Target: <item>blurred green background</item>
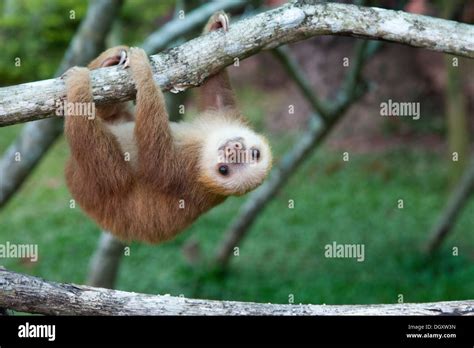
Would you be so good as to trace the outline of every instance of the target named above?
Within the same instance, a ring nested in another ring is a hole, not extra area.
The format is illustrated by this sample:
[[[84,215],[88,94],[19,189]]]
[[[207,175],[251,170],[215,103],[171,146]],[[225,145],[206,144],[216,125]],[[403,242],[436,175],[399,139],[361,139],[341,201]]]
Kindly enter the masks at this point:
[[[214,272],[204,265],[189,266],[182,254],[182,244],[191,237],[200,241],[204,255],[212,255],[223,233],[247,197],[232,198],[202,217],[190,228],[173,241],[157,246],[132,243],[130,255],[123,258],[117,285],[117,289],[154,294],[183,295],[187,297],[281,303],[287,303],[291,294],[295,303],[355,304],[360,303],[395,303],[401,293],[405,302],[439,301],[473,298],[474,259],[474,200],[470,203],[438,253],[430,257],[422,253],[422,247],[452,187],[450,160],[441,141],[441,151],[434,151],[428,146],[415,146],[411,143],[390,146],[381,151],[364,151],[352,153],[349,162],[342,162],[342,149],[329,142],[316,151],[297,172],[260,216],[240,248],[240,256],[234,256],[226,273]],[[63,138],[56,143],[19,192],[0,212],[0,242],[39,244],[39,259],[36,263],[15,259],[1,259],[0,263],[8,269],[39,276],[52,281],[84,283],[91,255],[96,247],[100,230],[80,209],[69,209],[70,196],[64,182],[63,170],[69,151]],[[66,1],[14,1],[14,15],[1,17],[0,24],[2,51],[0,62],[0,83],[4,86],[51,77],[86,10],[87,2]],[[258,129],[268,134],[277,161],[299,137],[300,129],[278,130],[268,126],[269,108],[281,95],[281,90],[252,84],[234,74],[240,105]],[[134,0],[125,2],[119,22],[122,41],[131,45],[139,43],[172,14],[174,2]],[[363,243],[365,247],[365,262],[357,262],[353,259],[329,259],[324,257],[324,245],[333,243]],[[0,128],[0,153],[15,139],[22,125]],[[440,122],[442,111],[428,123],[433,126],[417,130],[418,124],[410,130],[416,136],[424,132],[444,134],[444,122]],[[386,122],[378,129],[381,135],[389,138],[409,126],[403,120],[401,125]],[[22,57],[22,68],[13,68],[14,57]],[[71,8],[75,9],[76,21],[69,21],[68,15]],[[397,209],[398,198],[404,198],[404,209]],[[0,2],[0,13],[4,12],[9,1]],[[295,200],[295,209],[288,209],[288,199]],[[453,255],[453,247],[459,248],[459,255]]]

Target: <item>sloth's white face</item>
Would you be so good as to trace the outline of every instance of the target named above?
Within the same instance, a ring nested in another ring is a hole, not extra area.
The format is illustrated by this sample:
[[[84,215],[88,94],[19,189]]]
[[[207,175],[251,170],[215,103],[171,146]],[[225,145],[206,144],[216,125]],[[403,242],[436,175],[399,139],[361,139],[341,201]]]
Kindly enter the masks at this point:
[[[226,127],[210,133],[206,138],[202,151],[200,166],[200,181],[215,193],[226,195],[241,195],[254,189],[262,183],[270,170],[272,163],[272,155],[268,142],[264,137],[241,125],[227,125]]]

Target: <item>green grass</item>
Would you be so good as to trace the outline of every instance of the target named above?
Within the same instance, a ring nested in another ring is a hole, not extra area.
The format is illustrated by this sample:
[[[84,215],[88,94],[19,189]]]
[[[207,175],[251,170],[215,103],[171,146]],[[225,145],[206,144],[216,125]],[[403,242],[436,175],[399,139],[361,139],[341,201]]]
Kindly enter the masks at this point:
[[[433,258],[427,258],[419,251],[448,194],[446,160],[430,153],[405,149],[382,154],[352,155],[349,162],[343,162],[341,154],[328,151],[323,148],[313,155],[262,213],[240,247],[240,256],[234,256],[227,274],[208,273],[205,268],[194,269],[187,265],[181,252],[182,243],[190,236],[199,240],[204,255],[211,256],[226,227],[246,198],[232,198],[202,217],[176,240],[157,246],[132,243],[130,256],[124,258],[119,277],[118,288],[131,291],[178,295],[190,297],[280,303],[287,303],[290,294],[294,295],[295,303],[394,303],[402,293],[406,302],[449,300],[473,298],[472,280],[474,276],[473,201],[465,210],[454,231],[444,244],[441,252]],[[62,139],[53,148],[21,190],[0,213],[0,242],[39,244],[39,260],[36,264],[14,259],[0,260],[6,268],[56,281],[84,283],[89,260],[97,242],[100,230],[78,209],[69,209],[69,194],[64,184],[63,166],[69,150]],[[341,243],[363,243],[365,247],[365,262],[357,262],[353,259],[330,259],[324,257],[324,246],[334,241]],[[272,139],[277,156],[290,146],[290,135]],[[18,129],[9,127],[0,131],[1,148],[5,148]],[[453,256],[450,249],[454,246],[459,247],[459,256]],[[404,199],[404,209],[397,209],[398,198]],[[295,200],[295,209],[288,209],[288,199]]]

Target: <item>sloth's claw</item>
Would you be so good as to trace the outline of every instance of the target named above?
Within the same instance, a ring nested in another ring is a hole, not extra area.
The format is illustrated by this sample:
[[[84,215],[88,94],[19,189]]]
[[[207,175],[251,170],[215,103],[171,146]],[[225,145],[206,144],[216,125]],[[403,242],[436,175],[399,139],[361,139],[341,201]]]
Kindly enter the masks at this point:
[[[219,13],[217,20],[221,27],[224,31],[228,31],[229,27],[229,20],[228,16],[224,13]]]
[[[121,50],[120,55],[120,59],[118,65],[123,65],[123,67],[124,69],[129,66],[129,55],[128,55],[126,50]]]
[[[120,51],[115,54],[110,56],[103,61],[100,66],[102,67],[106,67],[118,65],[119,66],[124,65],[127,61],[128,57],[128,53],[126,49],[120,49]]]
[[[173,85],[170,90],[171,93],[176,94],[186,90],[190,87],[190,85],[182,84],[175,84],[177,85]]]
[[[218,11],[211,16],[207,24],[204,29],[204,33],[215,31],[222,28],[224,32],[225,31],[228,31],[229,27],[229,18],[227,14],[223,11]]]

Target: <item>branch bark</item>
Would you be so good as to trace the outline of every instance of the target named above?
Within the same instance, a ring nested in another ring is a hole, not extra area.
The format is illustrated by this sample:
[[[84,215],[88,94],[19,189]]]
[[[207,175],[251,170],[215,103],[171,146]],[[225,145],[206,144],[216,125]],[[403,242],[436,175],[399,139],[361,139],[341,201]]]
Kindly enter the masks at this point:
[[[364,305],[290,305],[243,302],[190,299],[165,295],[149,295],[71,284],[45,281],[39,278],[0,269],[0,307],[25,312],[52,315],[470,315],[474,314],[474,300],[427,303]]]
[[[155,79],[162,89],[178,91],[201,84],[206,77],[233,63],[235,58],[243,59],[263,49],[272,49],[284,44],[298,41],[313,36],[326,34],[345,35],[386,40],[458,55],[474,58],[474,26],[436,18],[383,9],[333,3],[325,3],[307,4],[313,2],[300,0],[246,19],[233,24],[228,32],[217,31],[197,38],[182,45],[150,57]],[[53,116],[58,102],[64,99],[65,94],[64,81],[58,78],[2,88],[0,90],[0,126],[4,126]],[[92,79],[94,100],[98,105],[125,101],[133,99],[135,94],[134,86],[127,71],[117,67],[97,69],[92,72]]]

